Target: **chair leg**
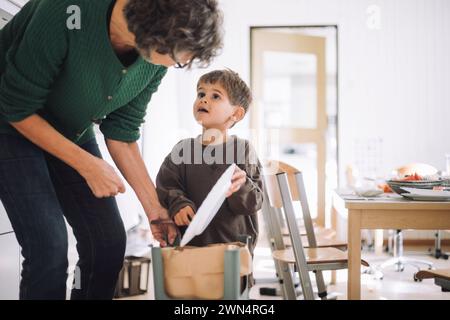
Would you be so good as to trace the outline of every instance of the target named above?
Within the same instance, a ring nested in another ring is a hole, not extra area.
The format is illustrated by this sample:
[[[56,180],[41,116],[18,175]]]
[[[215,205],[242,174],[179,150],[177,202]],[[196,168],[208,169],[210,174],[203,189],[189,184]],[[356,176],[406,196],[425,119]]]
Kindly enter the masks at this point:
[[[409,265],[413,265],[420,269],[421,268],[416,265],[418,264],[422,264],[427,266],[429,270],[432,270],[434,268],[434,264],[424,260],[401,257],[400,260],[401,263],[405,265],[407,264]]]
[[[316,238],[314,232],[314,228],[311,217],[309,209],[303,177],[302,173],[300,172],[295,174],[297,189],[299,194],[303,217],[304,222],[307,234],[308,241],[309,247],[317,247]],[[318,270],[319,271],[314,271],[318,290],[318,294],[321,299],[327,299],[327,291],[324,280],[323,276],[322,271]],[[284,187],[282,190],[286,190]]]
[[[232,250],[228,250],[225,252],[224,263],[224,294],[223,299],[228,300],[236,300],[240,298],[240,254],[239,250],[234,249]]]
[[[282,272],[281,285],[282,291],[285,299],[290,300],[296,300],[297,298],[297,292],[295,287],[295,283],[294,277],[289,264],[280,262],[280,268]]]
[[[152,255],[153,282],[154,283],[155,299],[158,300],[170,300],[171,298],[165,293],[164,276],[164,272],[163,261],[162,257],[161,248],[157,247],[152,247],[151,253]]]
[[[306,300],[314,300],[314,296],[307,266],[306,258],[299,231],[293,207],[289,193],[287,174],[283,173],[284,174],[277,174],[277,179],[280,190],[282,201],[291,239],[292,247],[295,259],[295,262],[298,272],[303,295]]]
[[[403,265],[398,257],[394,257],[389,259],[388,260],[381,264],[379,268],[382,269],[392,266],[395,266],[396,271],[400,272],[404,270],[404,265]]]
[[[446,260],[449,258],[449,254],[445,252],[442,251],[441,246],[441,232],[440,230],[436,230],[435,233],[435,244],[434,249],[430,249],[431,253],[431,254],[434,258],[438,259],[442,258],[442,259]]]
[[[267,192],[265,190],[262,212],[267,229],[266,230],[272,253],[275,250],[284,249],[284,244],[282,238],[279,217],[281,217],[281,213],[270,207]],[[275,260],[274,259],[275,268],[283,297],[285,299],[292,300],[296,300],[297,296],[292,273],[288,264]]]
[[[327,298],[327,289],[324,280],[322,271],[318,270],[314,271],[315,274],[318,291],[318,295],[322,300],[326,300]]]

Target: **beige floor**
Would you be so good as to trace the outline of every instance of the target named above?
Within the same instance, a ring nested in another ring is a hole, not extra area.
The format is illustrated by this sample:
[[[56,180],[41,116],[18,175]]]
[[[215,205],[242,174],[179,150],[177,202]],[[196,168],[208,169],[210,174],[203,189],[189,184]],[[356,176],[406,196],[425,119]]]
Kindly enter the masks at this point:
[[[367,274],[362,274],[361,278],[362,286],[362,298],[374,300],[382,299],[395,300],[424,300],[431,299],[450,300],[450,292],[441,292],[440,287],[434,285],[434,280],[428,279],[421,282],[414,282],[413,275],[418,270],[414,267],[407,265],[403,272],[396,272],[394,267],[388,267],[382,271],[383,279],[379,280],[375,275]],[[450,260],[436,259],[427,255],[428,247],[418,247],[410,248],[406,247],[405,252],[408,257],[432,262],[436,268],[450,268]],[[269,260],[270,256],[270,252],[266,252],[262,257],[261,253],[255,261],[255,277],[267,278],[273,273],[273,263]],[[337,272],[337,281],[335,285],[328,286],[328,291],[337,294],[337,300],[346,299],[347,281],[347,275],[346,270],[341,270]],[[378,256],[371,252],[363,252],[363,258],[367,260],[371,265],[376,267],[391,257],[387,254]],[[268,297],[260,296],[256,287],[251,293],[251,298],[258,299],[273,299],[273,297]],[[324,272],[325,281],[328,283],[330,279],[330,272]],[[260,286],[269,287],[274,285],[257,285]],[[311,274],[311,280],[315,279],[313,274]],[[443,248],[448,250],[450,248]]]
[[[404,272],[396,272],[392,266],[383,270],[383,280],[376,279],[375,275],[367,274],[362,274],[362,298],[376,300],[380,299],[397,300],[427,300],[431,299],[450,300],[450,292],[441,292],[440,287],[436,286],[432,280],[425,280],[422,282],[415,282],[412,275],[418,270],[411,266],[406,266]],[[254,274],[256,279],[261,280],[274,278],[274,271],[273,262],[270,256],[270,250],[267,248],[258,248],[255,252],[254,267]],[[436,259],[427,255],[427,247],[417,247],[411,248],[405,247],[405,254],[406,256],[432,262],[436,268],[450,268],[450,260]],[[342,270],[337,272],[337,284],[328,286],[328,291],[337,294],[337,300],[346,299],[346,270]],[[259,283],[250,291],[250,298],[258,300],[263,299],[281,299],[281,297],[261,296],[259,293],[259,287],[274,287],[277,285],[269,282],[267,283]],[[377,266],[391,257],[386,254],[378,256],[371,252],[363,252],[363,258],[367,260],[372,266]],[[149,290],[147,294],[123,299],[141,300],[154,299],[152,277],[150,277]],[[328,283],[330,279],[330,272],[324,272],[325,281]],[[450,252],[450,247],[444,248],[442,248]],[[310,278],[314,279],[312,273]]]

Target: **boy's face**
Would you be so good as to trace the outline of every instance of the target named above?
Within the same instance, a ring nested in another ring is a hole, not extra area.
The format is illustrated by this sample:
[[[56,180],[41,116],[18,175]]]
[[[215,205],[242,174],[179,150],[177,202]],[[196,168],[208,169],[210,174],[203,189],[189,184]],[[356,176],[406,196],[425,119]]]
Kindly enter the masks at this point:
[[[194,117],[198,123],[202,125],[206,129],[213,129],[211,128],[222,130],[228,129],[233,124],[241,118],[237,113],[237,108],[241,108],[238,106],[233,106],[229,100],[228,96],[224,88],[218,83],[213,84],[209,83],[199,83],[197,90],[197,97],[194,103],[193,109]]]

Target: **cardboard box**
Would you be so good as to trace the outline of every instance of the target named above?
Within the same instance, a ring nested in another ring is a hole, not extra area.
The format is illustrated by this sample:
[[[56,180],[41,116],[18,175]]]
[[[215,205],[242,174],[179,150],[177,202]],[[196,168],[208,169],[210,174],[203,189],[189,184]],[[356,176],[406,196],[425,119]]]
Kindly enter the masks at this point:
[[[248,249],[243,243],[228,243],[226,244],[215,244],[204,247],[163,248],[162,253],[164,268],[164,278],[166,293],[173,298],[202,299],[222,299],[224,290],[224,255],[226,250],[230,248],[235,248],[240,250],[240,273],[241,277],[252,273],[252,259]]]

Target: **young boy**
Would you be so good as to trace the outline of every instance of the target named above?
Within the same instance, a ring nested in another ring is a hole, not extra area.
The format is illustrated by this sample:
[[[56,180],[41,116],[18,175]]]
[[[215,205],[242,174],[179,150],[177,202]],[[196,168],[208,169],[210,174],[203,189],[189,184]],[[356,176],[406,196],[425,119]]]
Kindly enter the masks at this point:
[[[200,78],[197,84],[197,97],[193,106],[193,113],[196,120],[203,128],[203,133],[196,138],[185,139],[179,142],[165,159],[156,178],[157,191],[161,204],[167,208],[176,225],[180,227],[182,234],[189,224],[199,207],[223,172],[233,163],[237,165],[227,197],[214,218],[203,232],[190,241],[188,245],[203,246],[214,243],[221,243],[238,241],[240,235],[251,235],[249,250],[253,253],[258,234],[257,212],[261,207],[263,199],[261,169],[260,164],[253,149],[247,140],[228,135],[228,130],[243,118],[250,105],[252,98],[250,90],[243,80],[234,72],[230,70],[218,70],[207,73]]]

